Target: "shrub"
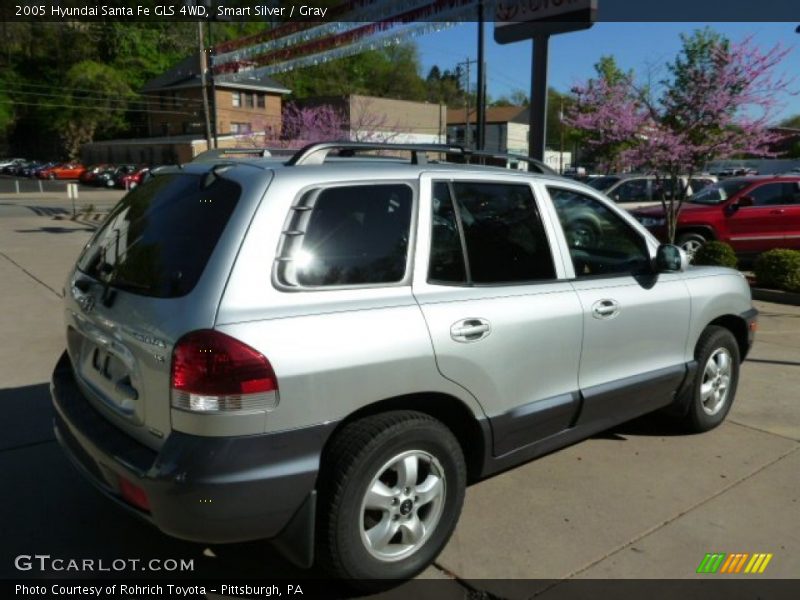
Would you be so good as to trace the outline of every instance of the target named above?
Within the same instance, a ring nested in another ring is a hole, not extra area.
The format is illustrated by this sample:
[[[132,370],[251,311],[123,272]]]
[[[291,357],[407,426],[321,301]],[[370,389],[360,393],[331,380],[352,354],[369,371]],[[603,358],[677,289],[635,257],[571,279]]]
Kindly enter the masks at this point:
[[[800,251],[785,249],[774,249],[760,255],[756,261],[754,267],[757,284],[764,287],[775,288],[793,292],[800,292]]]
[[[716,241],[709,241],[699,248],[696,252],[693,259],[693,264],[697,265],[720,266],[732,268],[736,268],[738,260],[732,247],[727,243]]]

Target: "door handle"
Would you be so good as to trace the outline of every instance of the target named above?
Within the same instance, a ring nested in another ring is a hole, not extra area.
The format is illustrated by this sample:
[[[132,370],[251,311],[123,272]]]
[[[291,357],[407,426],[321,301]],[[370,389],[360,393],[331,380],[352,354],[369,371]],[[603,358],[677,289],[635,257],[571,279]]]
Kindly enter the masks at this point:
[[[451,326],[450,333],[453,340],[459,342],[471,342],[480,340],[488,336],[491,331],[491,327],[488,320],[480,318],[469,318],[458,321]]]
[[[783,214],[785,213],[785,209],[775,209],[770,211],[770,214]]]
[[[617,301],[609,299],[596,301],[592,306],[592,313],[595,319],[610,319],[616,317],[620,310],[620,306]]]

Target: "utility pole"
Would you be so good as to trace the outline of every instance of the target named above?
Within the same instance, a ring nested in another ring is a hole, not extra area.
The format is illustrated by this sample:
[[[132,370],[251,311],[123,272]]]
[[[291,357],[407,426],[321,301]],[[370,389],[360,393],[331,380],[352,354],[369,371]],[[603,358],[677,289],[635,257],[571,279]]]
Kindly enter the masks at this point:
[[[476,148],[479,150],[485,150],[485,118],[486,96],[486,75],[485,52],[484,29],[484,6],[483,0],[479,0],[478,5],[478,39],[477,62],[477,108],[476,112],[477,126],[477,135]]]
[[[470,64],[476,64],[477,60],[470,60],[468,57],[466,60],[457,64],[458,67],[465,66],[466,83],[465,88],[465,147],[469,148],[471,135],[470,118]]]
[[[560,140],[559,173],[563,175],[564,171],[563,157],[564,155],[564,101],[562,96],[560,102],[559,120]]]
[[[209,106],[206,75],[207,67],[207,61],[206,50],[204,42],[203,27],[203,22],[198,20],[198,32],[199,54],[201,82],[201,86],[205,125],[205,134],[208,150],[212,149],[212,141]]]

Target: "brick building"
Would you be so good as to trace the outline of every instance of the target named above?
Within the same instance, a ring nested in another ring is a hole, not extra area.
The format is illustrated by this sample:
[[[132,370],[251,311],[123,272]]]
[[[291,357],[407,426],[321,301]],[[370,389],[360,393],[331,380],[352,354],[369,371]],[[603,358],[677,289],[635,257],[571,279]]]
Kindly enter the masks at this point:
[[[275,80],[263,75],[255,75],[249,71],[215,76],[215,89],[213,95],[209,84],[209,101],[216,109],[216,123],[212,125],[218,135],[241,134],[256,130],[260,131],[271,130],[280,133],[282,96],[291,92]],[[179,63],[146,83],[140,92],[148,98],[148,107],[146,129],[148,137],[196,134],[204,135],[204,122],[199,54],[195,54],[185,58]]]

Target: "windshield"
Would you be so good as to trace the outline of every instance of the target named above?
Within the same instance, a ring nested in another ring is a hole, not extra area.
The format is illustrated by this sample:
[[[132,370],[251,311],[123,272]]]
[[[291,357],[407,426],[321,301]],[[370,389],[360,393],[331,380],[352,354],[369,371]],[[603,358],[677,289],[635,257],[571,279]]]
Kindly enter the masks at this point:
[[[142,295],[168,298],[181,296],[190,292],[198,281],[241,194],[240,185],[215,175],[164,174],[156,177],[127,194],[116,207],[79,259],[78,268],[83,272],[112,286]]]
[[[586,183],[590,186],[599,191],[604,192],[611,188],[614,184],[621,180],[619,177],[611,176],[602,176],[591,179]]]
[[[712,205],[719,204],[724,202],[745,188],[751,185],[753,181],[728,180],[704,188],[699,192],[689,197],[686,201],[697,204]]]

